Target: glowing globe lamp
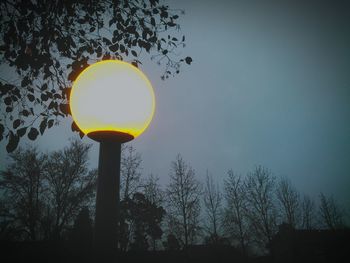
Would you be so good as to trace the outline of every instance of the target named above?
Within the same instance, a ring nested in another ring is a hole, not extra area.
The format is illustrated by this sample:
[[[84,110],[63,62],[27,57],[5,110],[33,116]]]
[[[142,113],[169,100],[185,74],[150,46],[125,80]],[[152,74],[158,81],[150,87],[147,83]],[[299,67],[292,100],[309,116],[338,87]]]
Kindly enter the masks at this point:
[[[96,203],[94,243],[96,248],[100,255],[106,255],[116,249],[118,245],[118,226],[120,210],[119,204],[121,144],[131,140],[140,135],[149,126],[155,110],[155,98],[152,86],[146,76],[137,68],[128,63],[116,60],[105,60],[91,65],[81,72],[74,82],[70,97],[70,107],[73,118],[80,130],[96,141],[100,142]]]
[[[139,69],[128,63],[117,60],[105,60],[91,65],[81,72],[75,81],[73,85],[70,97],[70,106],[72,115],[74,120],[80,129],[91,138],[98,140],[107,135],[117,138],[122,142],[128,141],[140,135],[148,126],[153,116],[155,109],[155,96],[150,82],[144,74]]]

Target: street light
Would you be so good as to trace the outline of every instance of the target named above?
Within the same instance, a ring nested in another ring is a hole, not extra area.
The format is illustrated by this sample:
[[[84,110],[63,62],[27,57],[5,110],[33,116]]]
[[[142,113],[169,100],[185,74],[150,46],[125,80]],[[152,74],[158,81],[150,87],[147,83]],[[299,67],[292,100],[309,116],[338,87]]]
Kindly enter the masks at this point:
[[[140,135],[148,126],[153,116],[155,109],[155,98],[152,86],[148,79],[139,69],[128,63],[116,60],[105,60],[91,65],[81,72],[74,82],[70,96],[70,107],[72,116],[80,130],[92,139],[100,143],[97,192],[96,201],[95,232],[95,244],[99,250],[111,251],[117,248],[117,223],[119,219],[119,201],[121,144],[129,141]]]

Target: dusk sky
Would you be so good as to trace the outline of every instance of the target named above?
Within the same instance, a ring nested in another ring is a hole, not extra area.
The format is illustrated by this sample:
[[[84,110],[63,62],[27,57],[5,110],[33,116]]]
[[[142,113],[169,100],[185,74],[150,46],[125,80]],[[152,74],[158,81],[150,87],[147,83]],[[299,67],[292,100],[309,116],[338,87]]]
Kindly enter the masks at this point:
[[[270,169],[274,175],[288,177],[301,192],[317,197],[320,192],[333,195],[344,207],[350,208],[350,18],[350,5],[323,1],[311,1],[309,5],[298,1],[180,1],[167,1],[171,7],[184,9],[186,13],[180,21],[182,33],[186,36],[186,48],[181,50],[180,56],[191,56],[194,62],[189,66],[182,66],[180,74],[163,82],[160,78],[163,69],[151,61],[145,60],[142,69],[153,84],[156,95],[156,112],[154,118],[146,132],[131,143],[143,156],[143,175],[151,173],[159,176],[163,185],[168,182],[170,165],[179,152],[195,170],[198,178],[204,178],[207,169],[221,184],[227,176],[227,170],[232,169],[238,173],[245,174],[260,164]],[[43,151],[57,150],[70,143],[68,139],[78,135],[72,133],[70,127],[71,119],[67,119],[34,142]],[[98,157],[98,144],[85,137],[84,142],[93,144],[90,167],[97,167]],[[0,144],[0,168],[7,156],[4,140]],[[21,145],[32,142],[23,139]]]

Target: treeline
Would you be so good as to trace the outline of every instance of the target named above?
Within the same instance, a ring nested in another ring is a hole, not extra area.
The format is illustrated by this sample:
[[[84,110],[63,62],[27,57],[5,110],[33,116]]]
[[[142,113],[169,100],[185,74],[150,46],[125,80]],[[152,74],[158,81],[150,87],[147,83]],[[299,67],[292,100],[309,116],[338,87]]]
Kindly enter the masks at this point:
[[[205,182],[200,182],[196,177],[195,170],[179,154],[171,164],[168,185],[162,187],[155,175],[142,176],[142,157],[132,146],[127,145],[122,148],[121,169],[121,187],[120,191],[121,209],[119,227],[119,247],[121,251],[138,250],[179,250],[194,244],[232,245],[245,254],[265,251],[276,233],[280,224],[285,223],[297,229],[335,229],[344,228],[344,212],[337,204],[333,197],[320,194],[317,200],[307,195],[302,195],[287,178],[276,178],[268,168],[260,166],[243,176],[229,170],[221,188],[212,175],[207,171]],[[86,145],[77,140],[73,140],[70,145],[62,150],[46,153],[39,152],[36,148],[20,148],[9,156],[9,165],[1,172],[0,183],[1,202],[0,213],[0,240],[22,241],[27,240],[63,240],[91,245],[93,236],[93,224],[97,170],[89,170],[88,155],[91,145]]]

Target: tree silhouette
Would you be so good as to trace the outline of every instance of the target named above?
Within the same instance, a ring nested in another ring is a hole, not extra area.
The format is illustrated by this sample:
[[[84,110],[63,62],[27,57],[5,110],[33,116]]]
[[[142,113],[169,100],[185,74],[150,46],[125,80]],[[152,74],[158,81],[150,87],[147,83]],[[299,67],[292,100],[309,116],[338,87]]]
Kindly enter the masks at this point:
[[[119,225],[120,223],[120,236],[120,247],[123,251],[127,250],[131,241],[133,230],[134,224],[134,218],[130,214],[130,207],[132,200],[133,195],[139,191],[141,187],[141,165],[142,161],[141,154],[137,152],[135,148],[131,145],[122,145],[121,161],[120,182],[121,215]]]
[[[149,246],[149,236],[153,243],[155,239],[156,240],[161,238],[163,232],[160,226],[164,215],[165,211],[162,207],[150,202],[143,193],[138,192],[133,195],[132,199],[126,199],[121,202],[122,212],[122,217],[125,217],[122,221],[124,229],[127,227],[127,232],[122,232],[122,242],[121,246],[122,250],[127,250],[130,242],[130,249],[135,250],[147,250]],[[123,235],[127,235],[126,237]]]
[[[159,206],[163,205],[164,197],[164,192],[161,188],[161,187],[159,183],[159,177],[155,176],[152,174],[151,174],[144,180],[143,187],[143,191],[147,200],[151,201],[150,202]]]
[[[121,170],[120,187],[121,199],[128,199],[132,197],[138,191],[141,186],[141,165],[142,161],[141,154],[137,152],[135,148],[131,145],[122,145],[121,164]]]
[[[341,209],[334,199],[333,196],[326,196],[325,194],[321,193],[320,195],[320,199],[319,212],[322,226],[333,230],[338,229],[344,227],[343,214],[343,213]]]
[[[164,195],[164,193],[159,183],[159,178],[155,176],[151,173],[145,180],[144,184],[143,185],[143,190],[146,200],[154,207],[163,207]],[[154,252],[157,248],[157,242],[162,234],[163,231],[157,226],[159,225],[154,224],[150,229],[149,234],[151,241],[151,242]],[[165,211],[164,209],[164,213],[165,215]],[[163,215],[162,218],[163,220]]]
[[[313,199],[311,199],[311,197],[307,195],[304,195],[301,205],[302,219],[302,227],[305,229],[310,230],[314,228],[315,226],[315,203]]]
[[[205,184],[204,191],[204,202],[205,210],[207,217],[209,221],[208,232],[214,244],[219,238],[219,232],[221,216],[221,206],[222,196],[219,189],[219,185],[215,184],[212,175],[209,175],[209,172],[207,171]]]
[[[277,223],[277,214],[275,200],[275,178],[268,169],[261,166],[257,166],[254,171],[248,174],[245,183],[245,188],[248,208],[247,210],[250,223],[254,232],[254,237],[256,242],[264,246],[270,242],[271,242],[272,238],[276,231]]]
[[[176,238],[181,238],[184,245],[186,247],[193,242],[197,234],[199,227],[199,223],[198,221],[200,209],[201,184],[196,179],[194,169],[185,162],[179,154],[172,164],[170,175],[170,182],[166,189],[166,193],[168,204],[167,212],[170,214],[172,223],[176,225],[178,229],[181,229],[182,235]]]
[[[247,214],[248,205],[247,200],[247,195],[245,187],[243,178],[241,176],[234,173],[233,170],[228,170],[228,177],[225,181],[224,196],[225,196],[226,204],[224,216],[224,222],[226,233],[232,239],[237,240],[243,253],[246,253],[247,247],[250,237],[251,231],[249,231],[250,226]]]
[[[72,140],[70,146],[58,151],[53,152],[48,156],[45,174],[45,182],[48,184],[46,197],[47,199],[49,213],[52,217],[51,226],[53,236],[50,238],[60,239],[63,231],[67,226],[73,222],[79,211],[86,206],[91,205],[94,191],[96,187],[97,170],[88,171],[88,152],[92,145],[86,145],[78,140]]]
[[[298,225],[300,216],[300,212],[299,207],[300,206],[299,193],[287,178],[283,178],[278,182],[276,192],[277,200],[279,201],[281,208],[282,220],[283,218],[284,222],[288,224],[294,228]]]
[[[5,171],[1,171],[0,188],[1,193],[2,191],[1,202],[4,205],[3,212],[7,212],[2,215],[6,217],[12,228],[16,229],[16,239],[25,239],[36,240],[40,239],[40,229],[45,205],[44,202],[45,193],[44,176],[44,172],[46,165],[47,156],[41,153],[35,148],[24,149],[20,148],[13,153],[9,155],[10,163]]]
[[[7,152],[15,150],[21,138],[26,134],[30,140],[35,140],[39,134],[43,133],[69,114],[69,94],[72,83],[80,72],[91,63],[105,59],[112,59],[127,60],[136,66],[140,65],[147,55],[164,67],[163,79],[180,72],[180,66],[184,63],[191,64],[191,57],[178,58],[176,50],[185,46],[185,36],[179,34],[180,26],[177,21],[183,11],[172,9],[166,5],[160,4],[158,0],[148,0],[130,1],[126,0],[58,1],[39,0],[35,1],[6,0],[0,2],[0,64],[2,68],[0,79],[0,98],[3,103],[1,111],[5,112],[0,118],[0,140],[7,139]],[[72,129],[78,131],[77,127],[73,122]]]
[[[30,148],[23,150],[21,147],[9,155],[11,161],[5,171],[1,172],[0,182],[1,202],[5,207],[2,207],[1,222],[3,218],[11,225],[12,238],[23,240],[61,239],[65,231],[69,229],[81,208],[89,205],[95,188],[96,180],[96,170],[88,171],[87,167],[88,151],[90,147],[85,145],[80,141],[72,141],[70,146],[60,151],[53,152],[49,154],[43,154],[34,148]]]

